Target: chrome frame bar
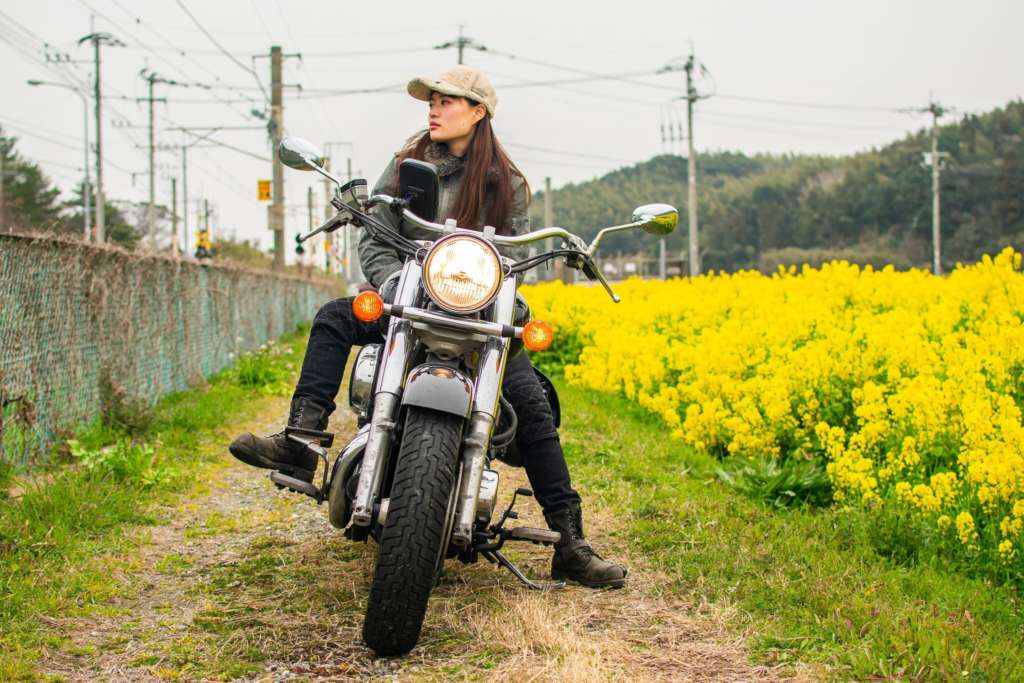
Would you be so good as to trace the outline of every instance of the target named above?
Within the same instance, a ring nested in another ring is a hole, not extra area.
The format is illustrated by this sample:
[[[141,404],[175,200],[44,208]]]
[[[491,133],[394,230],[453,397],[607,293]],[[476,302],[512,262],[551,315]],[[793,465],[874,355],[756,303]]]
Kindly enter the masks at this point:
[[[461,331],[477,333],[495,337],[518,338],[522,337],[523,328],[494,322],[482,321],[451,317],[443,314],[418,308],[407,306],[384,304],[384,315]]]

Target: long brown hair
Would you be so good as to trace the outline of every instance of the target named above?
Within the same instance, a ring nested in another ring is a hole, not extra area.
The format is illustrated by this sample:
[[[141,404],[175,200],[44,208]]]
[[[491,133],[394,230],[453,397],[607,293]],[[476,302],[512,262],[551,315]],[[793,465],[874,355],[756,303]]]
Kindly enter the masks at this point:
[[[492,195],[484,223],[495,227],[497,234],[511,234],[510,216],[514,199],[512,180],[513,174],[522,178],[528,203],[531,195],[525,177],[510,159],[494,134],[488,114],[475,125],[475,131],[465,152],[463,176],[458,194],[450,215],[442,218],[454,218],[460,227],[483,227],[477,225],[487,196]],[[418,139],[399,154],[398,163],[408,158],[424,160],[427,149],[431,143],[429,131],[425,131]],[[472,105],[477,103],[468,100]]]

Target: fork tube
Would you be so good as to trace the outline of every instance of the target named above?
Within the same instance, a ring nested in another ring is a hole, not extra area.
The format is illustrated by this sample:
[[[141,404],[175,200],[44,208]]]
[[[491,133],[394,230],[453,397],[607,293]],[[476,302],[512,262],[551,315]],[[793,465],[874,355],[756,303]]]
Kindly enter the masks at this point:
[[[463,444],[462,463],[463,473],[452,540],[455,545],[466,546],[471,542],[478,497],[490,441],[496,417],[507,358],[509,343],[506,338],[491,338],[481,349],[471,417]],[[513,321],[517,280],[512,277],[505,280],[495,306],[494,321],[509,324]]]
[[[378,495],[400,406],[400,399],[414,342],[411,323],[392,316],[388,333],[380,360],[382,364],[375,393],[370,428],[353,505],[352,521],[359,526],[369,526],[373,517],[373,505]],[[421,266],[411,259],[406,265],[394,303],[406,306],[414,305],[420,285]]]

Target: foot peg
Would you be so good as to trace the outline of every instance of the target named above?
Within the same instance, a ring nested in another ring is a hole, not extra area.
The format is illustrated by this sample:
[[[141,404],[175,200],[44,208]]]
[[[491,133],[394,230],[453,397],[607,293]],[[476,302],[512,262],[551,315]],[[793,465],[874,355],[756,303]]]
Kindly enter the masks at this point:
[[[277,471],[270,473],[270,478],[273,483],[280,488],[285,488],[294,492],[304,494],[316,498],[320,497],[320,490],[313,484],[289,476]]]
[[[316,444],[323,448],[330,448],[333,444],[334,434],[328,432],[292,426],[286,426],[284,431],[287,438],[295,442],[308,446]]]
[[[507,530],[506,540],[528,541],[536,544],[540,544],[550,546],[558,543],[561,539],[561,533],[546,529],[526,527],[517,527]]]
[[[333,445],[334,434],[317,430],[291,426],[287,426],[284,432],[287,439],[293,442],[304,445],[307,449],[316,455],[323,464],[323,475],[321,488],[303,481],[279,472],[271,472],[270,479],[277,487],[310,496],[320,504],[324,501],[328,490],[328,481],[330,466],[327,449]]]

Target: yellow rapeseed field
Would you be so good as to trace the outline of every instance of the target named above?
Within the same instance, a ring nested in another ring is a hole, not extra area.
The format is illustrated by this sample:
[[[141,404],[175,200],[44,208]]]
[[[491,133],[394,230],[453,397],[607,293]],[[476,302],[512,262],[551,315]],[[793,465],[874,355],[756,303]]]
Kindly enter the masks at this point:
[[[1020,254],[1010,249],[940,278],[923,271],[871,270],[842,262],[767,275],[745,272],[663,281],[630,280],[615,286],[623,302],[614,305],[601,288],[544,283],[526,291],[536,318],[548,320],[555,328],[555,344],[580,344],[579,359],[565,366],[566,379],[575,385],[625,396],[660,416],[673,437],[718,456],[816,459],[827,467],[837,504],[902,510],[926,522],[937,538],[959,553],[1020,569],[1024,506],[1024,285]]]

